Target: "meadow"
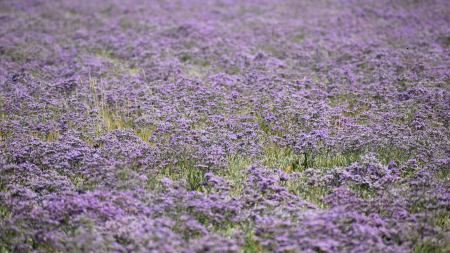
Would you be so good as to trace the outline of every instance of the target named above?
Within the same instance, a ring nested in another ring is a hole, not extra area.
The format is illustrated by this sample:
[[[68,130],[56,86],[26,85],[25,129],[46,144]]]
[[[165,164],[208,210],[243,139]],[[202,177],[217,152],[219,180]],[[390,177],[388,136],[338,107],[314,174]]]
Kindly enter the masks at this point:
[[[0,253],[15,252],[304,252],[393,252],[450,252],[450,0],[378,0],[245,0],[101,0],[1,0],[0,6]]]

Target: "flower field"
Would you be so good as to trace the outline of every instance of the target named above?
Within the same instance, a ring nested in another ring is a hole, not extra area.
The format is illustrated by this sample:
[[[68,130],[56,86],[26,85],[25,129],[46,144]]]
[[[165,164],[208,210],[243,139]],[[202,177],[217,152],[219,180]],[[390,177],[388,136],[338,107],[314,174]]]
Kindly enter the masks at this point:
[[[393,252],[450,252],[450,0],[307,0],[210,0],[79,0],[1,0],[0,6],[0,252],[291,252]]]

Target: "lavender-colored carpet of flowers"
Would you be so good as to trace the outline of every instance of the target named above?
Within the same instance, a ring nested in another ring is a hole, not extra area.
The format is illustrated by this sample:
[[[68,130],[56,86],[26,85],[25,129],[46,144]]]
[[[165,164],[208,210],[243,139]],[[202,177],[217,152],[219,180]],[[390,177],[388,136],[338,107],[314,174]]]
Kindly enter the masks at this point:
[[[212,0],[162,0],[158,1],[124,0],[81,1],[3,0],[0,6],[0,252],[387,252],[450,252],[450,1],[326,0],[307,1],[285,0]]]

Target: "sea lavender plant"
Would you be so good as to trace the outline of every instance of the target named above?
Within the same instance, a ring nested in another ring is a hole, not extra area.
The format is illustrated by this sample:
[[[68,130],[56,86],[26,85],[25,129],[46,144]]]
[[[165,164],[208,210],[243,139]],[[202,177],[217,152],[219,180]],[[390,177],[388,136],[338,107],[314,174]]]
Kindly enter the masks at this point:
[[[0,200],[0,252],[406,252],[450,252],[450,70],[450,1],[377,0],[303,1],[170,0],[158,1],[124,0],[86,1],[0,0]]]

